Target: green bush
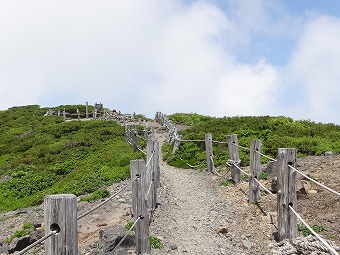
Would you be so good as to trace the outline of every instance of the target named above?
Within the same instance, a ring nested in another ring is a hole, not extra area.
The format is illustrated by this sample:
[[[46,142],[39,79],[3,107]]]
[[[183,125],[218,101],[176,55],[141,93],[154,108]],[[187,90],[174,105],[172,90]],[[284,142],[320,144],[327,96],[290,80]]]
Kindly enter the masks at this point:
[[[150,236],[150,247],[153,249],[162,249],[164,245],[163,244],[161,240],[155,236]]]
[[[14,234],[9,237],[5,239],[5,241],[7,244],[11,243],[14,238],[17,238],[22,237],[28,235],[30,235],[34,230],[35,229],[33,223],[29,222],[28,222],[24,224],[22,229],[21,230],[17,230]]]
[[[87,197],[81,199],[80,201],[86,201],[91,202],[89,201],[99,200],[110,196],[110,192],[108,190],[104,189],[99,189],[101,190],[96,190],[93,194]]]

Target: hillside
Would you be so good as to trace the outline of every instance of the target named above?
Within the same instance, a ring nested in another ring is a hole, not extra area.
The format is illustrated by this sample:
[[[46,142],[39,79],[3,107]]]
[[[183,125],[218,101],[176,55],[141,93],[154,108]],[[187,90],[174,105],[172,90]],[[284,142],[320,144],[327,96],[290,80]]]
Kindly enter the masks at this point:
[[[44,196],[49,194],[68,193],[79,195],[93,192],[99,188],[129,178],[129,165],[131,160],[142,156],[139,152],[135,152],[125,141],[125,129],[115,121],[101,121],[97,120],[79,121],[64,121],[63,117],[55,116],[43,116],[49,109],[34,105],[29,106],[14,107],[0,113],[0,212],[36,205],[41,203]],[[65,109],[68,113],[76,113],[76,108],[85,111],[85,105],[64,105],[51,109],[56,111]]]

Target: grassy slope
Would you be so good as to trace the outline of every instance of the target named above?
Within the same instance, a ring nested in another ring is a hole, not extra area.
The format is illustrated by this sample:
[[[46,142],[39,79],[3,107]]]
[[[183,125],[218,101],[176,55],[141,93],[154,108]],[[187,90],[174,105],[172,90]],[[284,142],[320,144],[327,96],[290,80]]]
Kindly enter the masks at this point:
[[[267,116],[253,117],[232,117],[216,118],[204,116],[196,114],[182,114],[179,113],[168,116],[172,121],[179,124],[190,125],[192,127],[182,132],[183,139],[192,140],[204,140],[205,133],[213,133],[213,140],[220,141],[227,141],[228,135],[237,133],[240,145],[250,148],[251,141],[255,139],[262,139],[262,152],[267,155],[272,157],[276,157],[277,149],[293,147],[298,149],[299,156],[314,155],[319,155],[327,151],[340,152],[340,126],[333,124],[324,124],[307,121],[296,121],[287,117],[271,117]],[[205,159],[205,149],[204,142],[183,142],[180,148],[175,155],[171,155],[169,146],[164,146],[163,151],[170,164],[180,167],[187,167],[185,161],[193,165],[197,165]],[[214,143],[214,161],[217,165],[225,163],[229,159],[227,145]],[[240,157],[246,165],[249,161],[249,151],[240,150]],[[184,161],[180,160],[181,157]]]
[[[78,195],[94,191],[103,186],[128,178],[130,160],[144,157],[138,152],[133,152],[132,147],[125,143],[124,128],[114,122],[89,120],[85,122],[81,121],[64,122],[62,117],[52,116],[46,117],[42,116],[48,109],[33,105],[34,106],[14,107],[0,113],[0,211],[5,211],[39,204],[46,194],[71,193]],[[66,111],[71,113],[84,106],[61,106],[57,109],[66,108]]]

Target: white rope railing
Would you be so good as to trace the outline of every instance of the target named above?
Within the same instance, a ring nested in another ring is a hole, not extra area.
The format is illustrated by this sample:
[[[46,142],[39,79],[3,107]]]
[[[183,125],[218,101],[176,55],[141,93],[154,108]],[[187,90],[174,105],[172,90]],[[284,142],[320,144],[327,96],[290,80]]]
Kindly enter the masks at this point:
[[[288,165],[291,169],[295,171],[304,177],[318,185],[335,194],[338,196],[340,196],[340,193],[326,186],[319,182],[318,182],[315,180],[304,174],[300,171],[297,170],[297,169],[290,165]]]
[[[48,234],[41,238],[36,241],[22,250],[17,253],[17,255],[21,255],[25,253],[36,246],[52,236],[53,235],[57,234],[59,232],[55,230],[53,231],[52,231]]]
[[[147,163],[146,164],[147,167],[150,163],[155,153],[155,151],[153,151]]]
[[[250,176],[250,174],[246,172],[242,169],[234,162],[231,163],[231,164],[241,171],[243,173],[249,176]]]
[[[339,255],[339,253],[332,247],[315,231],[308,225],[298,213],[294,210],[292,206],[289,205],[290,210],[294,213],[299,220],[307,227],[312,234],[316,237],[328,248],[330,252],[335,255]]]
[[[268,189],[258,180],[255,178],[254,177],[255,182],[256,182],[269,194],[276,198],[276,195],[274,194]]]
[[[255,153],[257,153],[262,156],[266,158],[271,160],[272,161],[277,161],[277,159],[275,159],[264,154],[256,150],[255,149]]]

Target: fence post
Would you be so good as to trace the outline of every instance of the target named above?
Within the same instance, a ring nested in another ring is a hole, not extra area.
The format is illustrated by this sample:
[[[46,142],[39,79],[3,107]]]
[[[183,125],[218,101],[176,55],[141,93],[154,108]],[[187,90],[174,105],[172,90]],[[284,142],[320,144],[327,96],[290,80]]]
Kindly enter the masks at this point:
[[[229,156],[231,161],[238,166],[239,166],[240,161],[239,157],[238,140],[237,135],[235,134],[231,134],[233,135],[228,136],[228,144]],[[231,166],[231,175],[232,179],[235,184],[240,182],[240,171],[235,165]]]
[[[80,119],[80,112],[78,108],[77,110],[77,116],[78,122]]]
[[[137,130],[135,127],[132,131],[132,136],[134,151],[137,151],[138,149],[138,135]]]
[[[126,142],[129,143],[130,143],[130,136],[131,138],[130,130],[130,126],[131,125],[127,124],[126,123],[125,128]]]
[[[146,175],[146,191],[148,203],[148,205],[152,210],[156,209],[157,202],[156,199],[157,195],[157,191],[155,187],[156,186],[155,175],[155,155],[156,157],[155,150],[155,138],[152,134],[148,136],[147,145],[147,161],[148,165],[146,167],[147,174]]]
[[[207,133],[206,135],[205,133],[205,143],[206,153],[207,167],[207,171],[211,173],[212,173],[214,165],[213,166],[213,162],[211,158],[213,157],[212,140],[212,135],[211,133]]]
[[[66,119],[66,112],[64,107],[63,112],[64,122]]]
[[[86,102],[86,119],[90,118],[89,117],[88,104],[88,102]]]
[[[77,216],[77,196],[70,194],[62,194],[58,195],[50,195],[45,197],[44,202],[44,215],[45,233],[46,235],[55,230],[60,233],[56,235],[53,235],[49,238],[45,240],[45,254],[49,255],[62,254],[74,255],[78,255],[78,239]]]
[[[297,210],[296,183],[296,172],[292,170],[289,166],[295,167],[296,163],[297,149],[293,148],[279,148],[277,156],[278,164],[278,174],[277,178],[278,186],[277,198],[278,216],[278,237],[279,241],[286,239],[291,240],[297,238],[297,217],[289,208],[290,205],[295,210]]]
[[[172,153],[173,154],[175,153],[177,149],[179,149],[181,138],[182,140],[182,135],[177,135],[175,139],[174,145]]]
[[[154,159],[154,166],[155,176],[154,174],[155,180],[155,188],[161,187],[160,186],[160,174],[159,157],[159,143],[160,142],[156,141],[154,143],[154,152],[155,150]]]
[[[259,185],[254,179],[260,180],[259,179],[261,169],[260,162],[260,156],[259,152],[261,152],[261,147],[262,143],[261,140],[253,140],[251,145],[250,152],[250,168],[249,189],[249,203],[257,202],[259,199]]]
[[[145,178],[143,178],[146,173],[145,164],[145,160],[132,160],[130,163],[131,174],[132,180],[132,209],[133,215],[135,222],[139,217],[141,218],[135,226],[136,254],[150,254],[149,228],[149,218],[148,211],[146,203],[145,182]]]

